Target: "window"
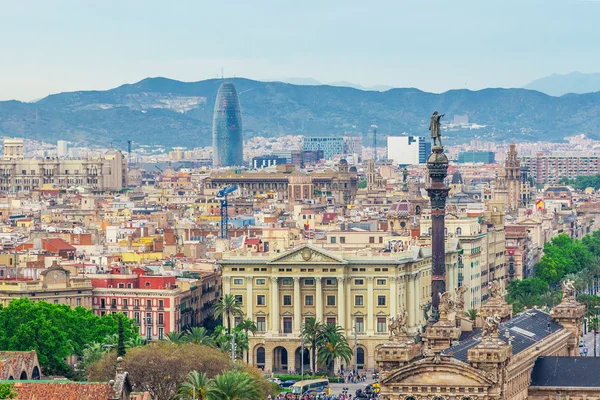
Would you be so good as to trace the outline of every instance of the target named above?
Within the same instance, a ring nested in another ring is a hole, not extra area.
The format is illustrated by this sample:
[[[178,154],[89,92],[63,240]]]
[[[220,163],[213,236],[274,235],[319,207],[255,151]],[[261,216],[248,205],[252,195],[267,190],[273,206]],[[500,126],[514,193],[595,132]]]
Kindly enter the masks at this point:
[[[377,285],[382,286],[386,285],[386,279],[377,279],[376,282]]]
[[[369,237],[369,243],[375,243],[375,237]]]
[[[356,317],[355,320],[355,328],[357,333],[364,333],[364,318],[362,317]]]
[[[152,306],[152,300],[146,300],[146,308],[151,308]]]
[[[257,305],[260,306],[265,306],[266,304],[266,296],[264,295],[257,295]]]
[[[387,322],[385,317],[378,317],[377,320],[377,332],[382,333],[382,332],[386,332],[387,328]]]
[[[313,306],[314,304],[314,297],[311,295],[306,295],[305,298],[305,305],[308,306]]]
[[[139,312],[135,312],[134,314],[134,318],[137,324],[141,323],[140,322],[140,314]]]
[[[146,322],[148,325],[152,324],[152,322],[151,313],[146,313]]]
[[[460,235],[462,234],[462,230],[459,226],[457,229],[456,227],[456,235]]]
[[[236,285],[243,285],[243,279],[239,278],[237,278],[233,280],[233,284]]]
[[[158,324],[163,325],[164,323],[164,314],[162,313],[158,313]]]
[[[164,308],[164,300],[159,300],[159,304],[158,307],[160,308]]]
[[[355,298],[355,306],[363,306],[364,304],[364,297],[361,295],[356,295]]]
[[[385,295],[381,295],[379,296],[378,297],[378,306],[385,306],[386,304],[386,297]]]
[[[354,284],[358,286],[363,285],[364,285],[364,280],[362,279],[355,279],[354,282]]]
[[[331,237],[330,239],[330,243],[333,244],[337,243],[336,242],[336,237]]]
[[[124,299],[122,300],[123,306],[123,307],[127,307],[128,305],[128,299]]]
[[[282,281],[282,285],[284,285],[288,286],[293,285],[293,281],[292,278],[283,278]]]
[[[54,300],[54,304],[58,304],[58,300]]]
[[[148,282],[145,282],[145,286],[148,287],[150,286],[150,282],[146,281]]]
[[[379,237],[378,240],[379,238],[379,242],[380,244],[383,243],[383,237]]]
[[[283,298],[283,305],[286,306],[291,306],[292,304],[292,296],[290,295],[284,295]]]
[[[135,299],[134,301],[134,305],[135,307],[139,307],[139,299]]]
[[[341,235],[340,239],[340,243],[344,244],[345,242],[345,237],[342,237]]]
[[[119,283],[118,286],[118,288],[124,288],[124,284],[123,283]]]
[[[265,332],[266,330],[266,317],[257,317],[256,323],[257,331],[261,332]]]
[[[76,306],[81,306],[81,299],[77,298],[79,299],[76,299]]]
[[[234,295],[235,297],[235,299],[238,304],[238,305],[242,305],[243,303],[243,296],[241,295]]]
[[[264,347],[260,347],[257,349],[256,356],[256,363],[263,366],[263,369],[266,361],[266,352]]]
[[[334,295],[328,295],[327,298],[327,306],[335,306],[336,304],[336,299]]]
[[[132,283],[128,283],[127,286],[128,288],[132,288],[132,286],[133,288]]]
[[[262,278],[258,278],[260,279],[256,279],[256,285],[265,285],[266,283],[266,279]]]
[[[326,322],[328,324],[334,324],[335,326],[336,322],[336,318],[334,317],[327,317]]]
[[[240,316],[236,316],[234,319],[234,327],[236,327],[241,323],[242,319]]]
[[[304,285],[307,286],[313,286],[314,284],[314,279],[305,279],[304,281]]]
[[[160,327],[162,328],[158,328],[158,336],[159,340],[162,340],[164,337],[164,328]]]
[[[329,286],[335,286],[336,284],[336,280],[334,279],[326,279],[326,285]]]
[[[148,327],[146,331],[146,338],[149,342],[152,338],[152,328],[150,327]]]
[[[292,317],[284,317],[283,320],[283,333],[292,333]]]

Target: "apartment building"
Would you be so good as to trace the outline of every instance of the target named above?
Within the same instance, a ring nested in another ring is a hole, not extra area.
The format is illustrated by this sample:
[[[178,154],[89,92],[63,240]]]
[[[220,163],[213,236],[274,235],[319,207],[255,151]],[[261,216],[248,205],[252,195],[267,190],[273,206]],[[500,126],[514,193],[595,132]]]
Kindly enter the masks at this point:
[[[579,176],[583,176],[594,175],[600,173],[600,156],[584,155],[550,155],[538,154],[534,156],[523,156],[521,160],[521,165],[523,169],[528,170],[535,184],[558,184],[561,178],[575,178]]]

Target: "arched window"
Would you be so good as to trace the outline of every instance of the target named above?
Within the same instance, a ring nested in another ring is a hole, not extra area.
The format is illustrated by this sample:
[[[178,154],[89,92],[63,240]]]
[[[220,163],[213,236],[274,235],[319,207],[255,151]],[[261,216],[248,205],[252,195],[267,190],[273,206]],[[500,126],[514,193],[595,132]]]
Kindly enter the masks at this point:
[[[456,235],[460,235],[462,234],[462,230],[459,226],[457,229],[456,227]]]
[[[265,364],[266,355],[265,348],[263,347],[259,347],[256,352],[256,365]]]
[[[360,347],[358,347],[357,350],[357,360],[356,362],[358,366],[364,365],[365,363],[365,352],[364,348]]]

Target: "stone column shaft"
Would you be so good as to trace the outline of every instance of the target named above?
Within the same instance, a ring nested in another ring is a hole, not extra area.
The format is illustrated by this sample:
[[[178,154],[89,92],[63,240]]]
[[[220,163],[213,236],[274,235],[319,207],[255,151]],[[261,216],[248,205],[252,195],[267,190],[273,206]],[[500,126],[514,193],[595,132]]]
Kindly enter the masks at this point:
[[[251,276],[247,276],[246,279],[246,287],[247,291],[246,298],[247,296],[246,303],[246,319],[249,319],[254,321],[253,314],[253,301],[254,303],[253,294],[253,277]]]
[[[374,277],[367,277],[367,304],[366,327],[366,331],[367,335],[374,335],[373,329],[374,309],[374,302],[375,302],[374,298],[373,283]]]
[[[345,307],[344,284],[344,278],[337,278],[338,288],[337,302],[338,314],[338,325],[342,326],[345,330],[349,329],[345,322]]]
[[[300,285],[300,277],[293,277],[294,285],[294,291],[293,306],[294,312],[293,323],[294,333],[299,335],[302,321],[301,310],[301,304],[302,298],[301,300]]]
[[[271,277],[271,308],[270,312],[271,320],[271,331],[275,334],[279,334],[279,319],[280,315],[279,306],[278,277]]]
[[[316,277],[318,278],[315,278],[316,282],[315,305],[316,311],[315,309],[316,319],[317,321],[323,323],[323,306],[322,301],[323,297],[322,286],[322,281],[320,277]]]

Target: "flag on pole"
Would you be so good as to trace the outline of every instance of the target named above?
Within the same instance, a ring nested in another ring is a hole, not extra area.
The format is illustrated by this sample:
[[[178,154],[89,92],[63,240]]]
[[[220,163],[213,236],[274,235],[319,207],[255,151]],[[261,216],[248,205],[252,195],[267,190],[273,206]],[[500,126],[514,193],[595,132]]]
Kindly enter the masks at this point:
[[[544,200],[540,199],[536,202],[536,205],[537,209],[541,211],[544,207],[543,201]]]

